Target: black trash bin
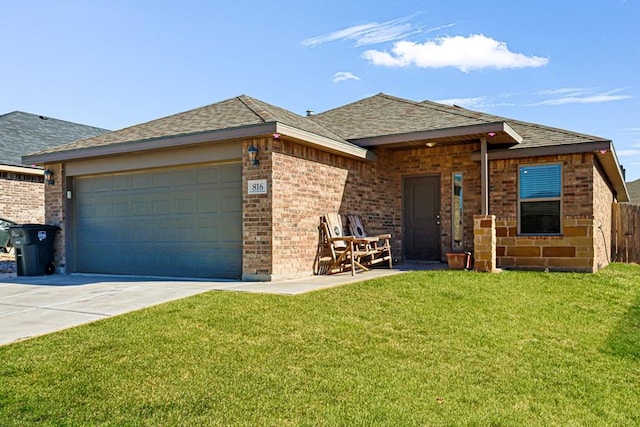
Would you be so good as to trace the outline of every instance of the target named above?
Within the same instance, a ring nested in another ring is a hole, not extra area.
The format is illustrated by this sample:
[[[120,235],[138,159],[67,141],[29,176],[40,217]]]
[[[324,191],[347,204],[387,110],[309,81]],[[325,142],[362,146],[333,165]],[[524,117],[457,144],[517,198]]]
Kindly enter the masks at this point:
[[[24,224],[9,227],[11,240],[14,247],[17,273],[18,276],[38,276],[46,274],[53,274],[55,270],[53,262],[53,256],[55,233],[61,228],[57,226],[38,224]]]

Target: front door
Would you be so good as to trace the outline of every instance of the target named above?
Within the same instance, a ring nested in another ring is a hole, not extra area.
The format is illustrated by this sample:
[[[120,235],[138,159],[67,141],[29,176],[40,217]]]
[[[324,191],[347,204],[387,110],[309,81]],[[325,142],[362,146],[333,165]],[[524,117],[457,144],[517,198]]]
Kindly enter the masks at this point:
[[[404,221],[404,259],[414,261],[441,261],[440,214],[440,176],[422,176],[420,177],[408,177],[404,179],[403,199]]]

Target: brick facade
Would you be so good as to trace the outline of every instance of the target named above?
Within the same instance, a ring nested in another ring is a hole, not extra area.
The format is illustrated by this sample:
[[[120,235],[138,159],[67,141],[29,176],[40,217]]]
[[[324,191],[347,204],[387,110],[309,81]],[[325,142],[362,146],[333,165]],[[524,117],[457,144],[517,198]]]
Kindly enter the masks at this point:
[[[243,280],[278,280],[311,275],[318,241],[318,220],[325,212],[338,212],[344,217],[351,212],[361,215],[370,234],[391,233],[394,258],[403,260],[403,200],[403,177],[437,174],[440,178],[441,246],[441,260],[446,261],[446,253],[452,251],[452,172],[463,173],[463,202],[464,250],[474,252],[474,247],[490,257],[476,256],[477,267],[484,271],[493,271],[497,268],[516,268],[585,271],[594,271],[607,264],[611,244],[610,233],[612,193],[595,163],[593,153],[491,161],[489,174],[491,223],[495,225],[489,246],[478,248],[480,219],[474,217],[480,215],[480,163],[471,159],[471,153],[479,151],[480,143],[458,144],[397,150],[373,149],[379,159],[375,162],[351,159],[283,138],[262,137],[242,141],[242,152],[252,145],[258,148],[259,165],[253,166],[247,156],[243,153]],[[517,236],[517,187],[518,165],[560,162],[563,170],[562,236]],[[66,201],[64,194],[62,165],[47,165],[56,174],[55,186],[46,186],[47,211],[44,222],[63,227],[56,240],[56,265],[65,268],[64,234]],[[266,179],[268,193],[249,195],[247,189],[249,180]]]
[[[40,175],[23,174],[14,172],[1,172],[0,179],[0,217],[8,219],[17,223],[42,223],[45,217],[44,198],[44,186],[42,176]]]
[[[471,154],[481,148],[479,143],[474,143],[447,145],[441,147],[421,148],[397,151],[392,158],[392,165],[389,169],[394,172],[394,183],[393,192],[396,196],[394,200],[394,236],[402,236],[402,178],[406,176],[435,175],[440,175],[441,246],[442,250],[441,261],[445,261],[445,253],[452,251],[452,211],[453,207],[452,196],[452,173],[461,171],[463,175],[463,250],[468,251],[473,251],[474,233],[473,215],[480,214],[480,195],[481,191],[480,164],[471,159]],[[402,259],[402,242],[399,237],[396,241],[395,253]],[[386,165],[381,165],[378,169],[386,169]]]
[[[491,172],[490,211],[497,216],[496,228],[497,240],[497,262],[499,267],[536,270],[579,271],[593,272],[609,263],[606,248],[611,248],[611,208],[613,200],[612,191],[606,184],[595,164],[594,155],[590,153],[516,159],[491,162],[490,168]],[[558,236],[518,236],[517,231],[517,186],[518,166],[523,164],[552,163],[562,163],[563,188],[562,193],[562,234]],[[602,224],[602,231],[598,228]]]
[[[603,173],[597,165],[593,165],[593,201],[594,229],[594,267],[597,270],[609,264],[612,255],[613,216],[612,211],[614,200],[612,191],[604,178]]]

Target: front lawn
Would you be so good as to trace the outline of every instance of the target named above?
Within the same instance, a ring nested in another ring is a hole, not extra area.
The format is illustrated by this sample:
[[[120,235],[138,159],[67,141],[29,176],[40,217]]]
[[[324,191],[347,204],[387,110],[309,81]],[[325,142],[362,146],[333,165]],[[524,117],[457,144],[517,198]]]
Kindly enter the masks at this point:
[[[640,266],[615,264],[597,274],[510,272],[488,274],[454,271],[414,272],[292,297],[216,291],[0,348],[0,425],[147,425],[151,426],[260,425],[505,425],[567,426],[572,425],[640,425]]]

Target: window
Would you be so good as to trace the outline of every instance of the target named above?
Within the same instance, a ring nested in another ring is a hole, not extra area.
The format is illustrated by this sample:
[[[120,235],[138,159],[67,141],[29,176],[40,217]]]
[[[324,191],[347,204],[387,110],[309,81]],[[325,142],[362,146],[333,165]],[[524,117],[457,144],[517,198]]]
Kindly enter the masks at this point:
[[[452,250],[462,250],[464,246],[463,208],[463,175],[460,171],[452,174]]]
[[[528,165],[519,167],[519,234],[561,234],[561,205],[562,173],[560,164],[545,164],[543,165]]]

